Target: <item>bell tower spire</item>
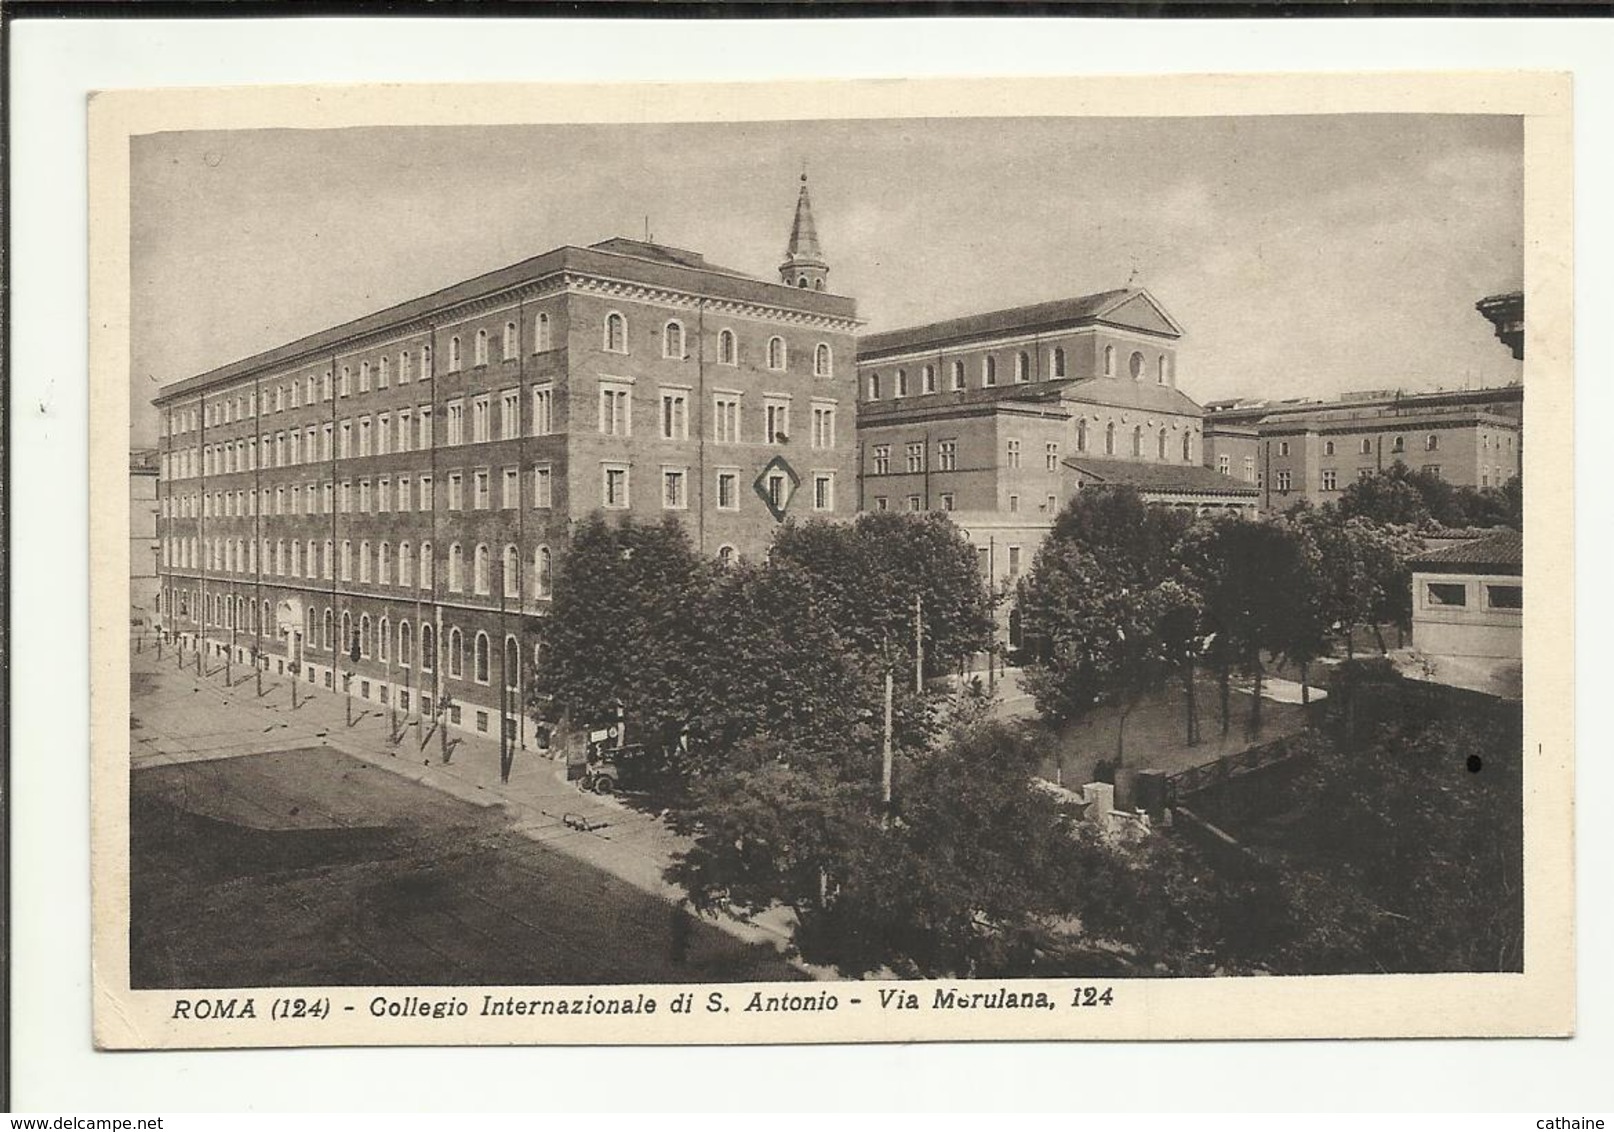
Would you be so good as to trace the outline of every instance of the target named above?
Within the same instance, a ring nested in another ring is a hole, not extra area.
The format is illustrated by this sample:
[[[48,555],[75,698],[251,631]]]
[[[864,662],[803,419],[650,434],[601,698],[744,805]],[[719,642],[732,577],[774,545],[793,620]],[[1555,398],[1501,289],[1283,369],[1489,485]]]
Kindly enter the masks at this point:
[[[825,290],[828,267],[821,250],[812,211],[805,169],[801,175],[797,206],[784,261],[779,268],[781,282],[787,286],[820,291]]]

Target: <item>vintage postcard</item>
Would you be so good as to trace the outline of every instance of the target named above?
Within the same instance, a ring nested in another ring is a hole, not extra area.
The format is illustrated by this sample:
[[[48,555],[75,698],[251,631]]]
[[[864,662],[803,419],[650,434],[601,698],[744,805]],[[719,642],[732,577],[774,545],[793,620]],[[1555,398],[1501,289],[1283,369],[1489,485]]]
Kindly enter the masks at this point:
[[[1561,74],[1477,73],[1133,77],[733,85],[244,88],[102,92],[90,101],[95,1042],[106,1049],[383,1044],[592,1044],[1569,1035],[1574,1031],[1570,80]]]

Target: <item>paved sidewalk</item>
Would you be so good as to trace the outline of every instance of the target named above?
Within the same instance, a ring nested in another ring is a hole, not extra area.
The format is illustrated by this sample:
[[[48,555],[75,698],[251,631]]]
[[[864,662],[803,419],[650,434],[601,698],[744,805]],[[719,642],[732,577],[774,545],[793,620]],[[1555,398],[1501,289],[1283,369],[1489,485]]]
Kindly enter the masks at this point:
[[[663,878],[663,870],[688,843],[656,816],[633,809],[618,799],[583,793],[565,779],[565,764],[531,751],[518,751],[508,785],[499,783],[499,743],[450,730],[451,762],[442,764],[439,735],[432,733],[422,750],[423,728],[408,726],[397,746],[389,744],[389,710],[355,697],[352,727],[348,726],[344,696],[303,683],[297,685],[298,708],[291,707],[291,680],[263,673],[261,699],[252,666],[235,664],[228,687],[223,660],[203,660],[203,676],[196,673],[194,651],[186,650],[182,669],[172,648],[165,645],[161,662],[152,648],[131,656],[131,767],[135,770],[184,762],[233,758],[289,748],[327,746],[479,807],[504,807],[514,831],[601,869],[654,896],[678,904],[683,891]],[[775,909],[745,921],[725,913],[709,921],[747,944],[765,942],[783,949],[791,937],[790,912]],[[567,814],[585,818],[597,828],[587,833],[565,825]],[[832,973],[796,964],[818,977],[834,977]]]

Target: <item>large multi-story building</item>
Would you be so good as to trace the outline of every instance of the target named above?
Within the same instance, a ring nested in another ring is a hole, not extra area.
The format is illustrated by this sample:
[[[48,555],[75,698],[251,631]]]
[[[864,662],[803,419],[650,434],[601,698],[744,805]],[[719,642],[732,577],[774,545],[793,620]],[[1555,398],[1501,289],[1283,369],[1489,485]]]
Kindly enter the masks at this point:
[[[1284,510],[1303,499],[1318,505],[1336,499],[1352,481],[1400,462],[1412,470],[1428,469],[1457,485],[1499,488],[1520,471],[1522,456],[1522,385],[1483,389],[1413,393],[1382,389],[1349,394],[1332,401],[1304,399],[1284,401],[1238,400],[1211,403],[1206,410],[1205,464],[1216,470],[1249,478],[1259,487],[1262,510]]]
[[[791,516],[849,517],[855,506],[856,460],[845,413],[855,406],[854,300],[830,293],[804,176],[787,253],[776,283],[710,264],[696,253],[621,237],[586,247],[566,246],[165,387],[160,396],[161,617],[164,627],[217,652],[338,691],[350,673],[353,694],[426,718],[447,710],[448,724],[499,734],[501,707],[519,743],[533,741],[520,707],[534,647],[527,631],[548,607],[556,558],[574,522],[596,513],[680,520],[701,552],[721,557],[763,553],[778,523]]]
[[[159,573],[161,558],[161,544],[159,540],[158,453],[156,449],[135,449],[130,452],[129,472],[130,540],[129,550],[130,572],[130,606],[131,628],[140,629],[153,623],[158,605]]]
[[[1127,288],[866,336],[859,342],[859,443],[861,450],[861,508],[872,510],[940,511],[999,516],[1030,531],[1044,529],[1074,491],[1115,481],[1120,466],[1147,465],[1155,471],[1142,486],[1146,497],[1182,506],[1190,497],[1196,509],[1249,506],[1248,489],[1230,478],[1203,475],[1201,408],[1177,388],[1176,345],[1182,330],[1147,291]]]

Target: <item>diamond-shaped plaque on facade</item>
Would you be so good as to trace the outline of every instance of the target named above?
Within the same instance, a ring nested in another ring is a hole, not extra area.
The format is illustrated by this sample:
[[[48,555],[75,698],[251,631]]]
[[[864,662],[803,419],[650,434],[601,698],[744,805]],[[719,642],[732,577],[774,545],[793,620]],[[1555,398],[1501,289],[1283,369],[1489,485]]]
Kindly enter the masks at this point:
[[[764,468],[754,481],[754,489],[777,522],[782,522],[789,505],[801,483],[800,477],[783,456],[775,456]]]

